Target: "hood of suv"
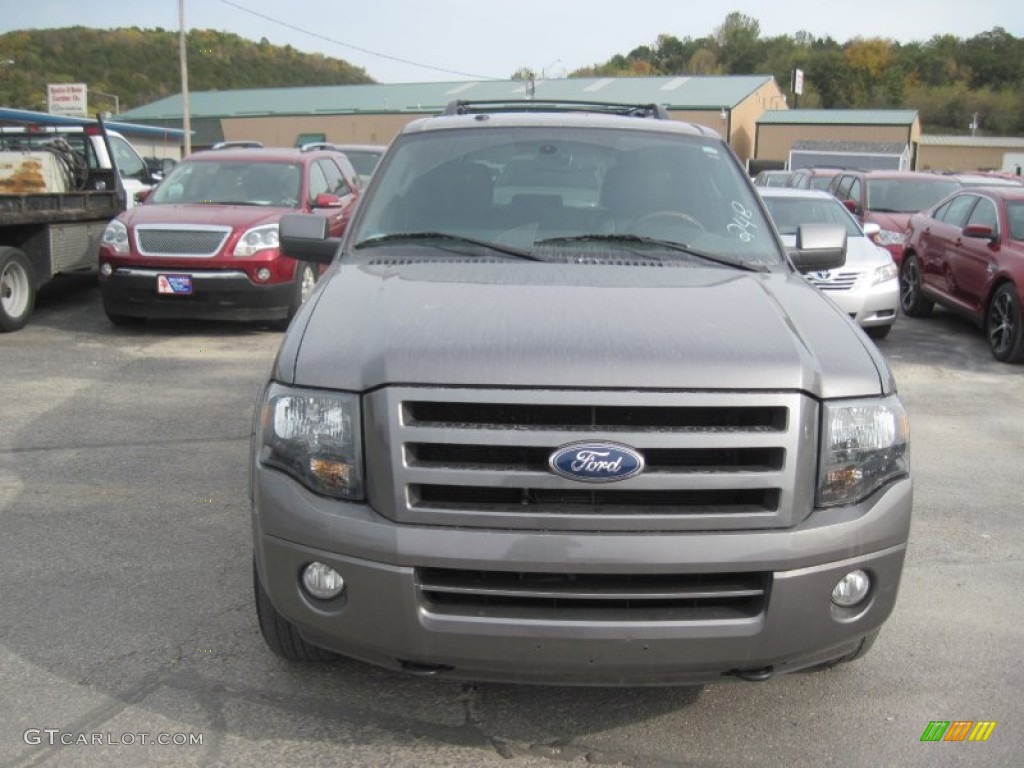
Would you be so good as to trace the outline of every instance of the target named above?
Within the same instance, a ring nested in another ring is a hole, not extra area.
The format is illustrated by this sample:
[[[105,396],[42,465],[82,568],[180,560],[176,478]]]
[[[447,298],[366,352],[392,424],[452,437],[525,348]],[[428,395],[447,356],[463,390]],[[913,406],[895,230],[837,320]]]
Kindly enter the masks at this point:
[[[288,213],[296,213],[295,209],[283,207],[252,205],[192,204],[175,205],[171,204],[141,204],[122,215],[122,221],[129,226],[157,224],[192,225],[212,225],[229,226],[236,230],[278,221],[281,215]]]
[[[275,377],[301,386],[360,391],[391,384],[503,387],[798,390],[824,397],[873,396],[892,388],[891,377],[880,355],[836,306],[795,274],[759,274],[722,269],[518,263],[440,263],[430,260],[395,266],[372,266],[348,263],[334,269],[294,323],[279,354]]]

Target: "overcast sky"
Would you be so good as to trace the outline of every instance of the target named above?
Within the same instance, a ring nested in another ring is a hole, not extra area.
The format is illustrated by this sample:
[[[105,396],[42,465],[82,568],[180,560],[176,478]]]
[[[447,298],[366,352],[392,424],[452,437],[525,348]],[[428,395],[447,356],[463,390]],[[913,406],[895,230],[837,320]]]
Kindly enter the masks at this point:
[[[859,36],[923,42],[940,33],[968,38],[998,26],[1017,37],[1024,37],[1024,6],[1020,0],[833,0],[826,2],[794,2],[790,0],[733,0],[723,3],[692,0],[349,0],[184,0],[186,28],[220,29],[256,41],[265,37],[272,43],[346,60],[382,83],[441,81],[487,78],[507,79],[522,66],[555,78],[655,41],[659,34],[698,38],[712,34],[730,12],[737,11],[758,20],[763,38],[802,31],[843,42]],[[16,29],[79,26],[102,28],[129,27],[179,29],[179,0],[5,0],[0,20],[0,33]],[[0,60],[9,57],[0,49]]]

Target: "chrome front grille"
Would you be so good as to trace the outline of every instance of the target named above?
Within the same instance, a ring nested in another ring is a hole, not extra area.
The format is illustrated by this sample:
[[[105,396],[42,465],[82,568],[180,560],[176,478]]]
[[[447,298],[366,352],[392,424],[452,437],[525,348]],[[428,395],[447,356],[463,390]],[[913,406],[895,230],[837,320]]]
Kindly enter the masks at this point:
[[[421,601],[429,612],[439,615],[541,620],[562,622],[581,621],[603,622],[616,621],[720,621],[752,618],[763,612],[772,579],[768,573],[630,574],[479,571],[437,568],[417,568],[415,574]]]
[[[861,275],[860,271],[843,271],[841,272],[828,273],[828,277],[822,277],[815,273],[807,273],[806,278],[814,285],[824,291],[848,291],[854,288]]]
[[[137,225],[134,230],[136,248],[141,255],[150,256],[166,256],[195,258],[212,257],[219,253],[231,232],[231,228],[223,226],[189,225]]]
[[[382,514],[401,523],[526,530],[642,531],[729,530],[786,527],[797,523],[812,507],[816,460],[817,407],[814,401],[795,393],[696,392],[692,393],[394,388],[378,391],[366,397],[368,476],[370,502]],[[557,475],[549,469],[548,459],[557,448],[582,440],[607,440],[628,445],[644,456],[644,472],[619,482],[592,484]]]

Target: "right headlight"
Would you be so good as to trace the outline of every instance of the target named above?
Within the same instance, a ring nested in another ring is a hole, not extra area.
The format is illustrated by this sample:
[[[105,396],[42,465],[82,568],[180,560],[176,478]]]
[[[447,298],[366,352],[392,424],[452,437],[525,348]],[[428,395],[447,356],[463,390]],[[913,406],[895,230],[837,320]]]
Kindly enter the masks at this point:
[[[895,245],[903,245],[906,241],[903,233],[885,229],[881,229],[873,238],[874,242],[882,246]]]
[[[825,507],[859,502],[891,479],[909,474],[909,424],[905,409],[897,396],[882,399],[828,402],[823,404],[823,423],[816,506]]]
[[[110,248],[118,255],[125,255],[129,253],[128,232],[126,225],[117,219],[113,219],[107,225],[102,236],[102,243]]]
[[[260,463],[288,473],[312,491],[337,498],[359,500],[364,498],[360,408],[358,394],[295,389],[274,383],[267,390],[262,406],[258,450]]]

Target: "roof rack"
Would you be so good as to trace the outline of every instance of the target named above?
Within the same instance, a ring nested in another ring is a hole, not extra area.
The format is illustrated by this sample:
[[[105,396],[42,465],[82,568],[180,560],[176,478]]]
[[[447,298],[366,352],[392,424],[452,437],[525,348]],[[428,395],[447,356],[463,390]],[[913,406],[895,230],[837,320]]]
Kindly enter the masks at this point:
[[[224,141],[216,143],[210,149],[217,150],[239,148],[263,148],[264,145],[261,142],[248,140],[242,140],[238,141]]]
[[[300,152],[307,152],[317,150],[328,150],[341,151],[337,145],[329,142],[308,142],[310,143],[305,143],[300,146]]]
[[[670,119],[666,108],[658,103],[640,104],[588,101],[528,99],[530,100],[481,100],[477,101],[455,100],[447,104],[444,115],[459,115],[504,112],[587,112],[649,118],[664,120]]]

